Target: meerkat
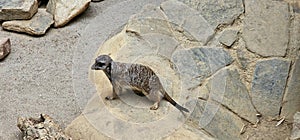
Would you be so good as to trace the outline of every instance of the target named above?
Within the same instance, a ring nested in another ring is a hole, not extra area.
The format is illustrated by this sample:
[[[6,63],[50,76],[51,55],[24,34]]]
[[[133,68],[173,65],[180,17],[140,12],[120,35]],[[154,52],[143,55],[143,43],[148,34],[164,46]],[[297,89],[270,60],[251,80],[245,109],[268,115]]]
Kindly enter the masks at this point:
[[[121,93],[123,88],[131,89],[137,91],[139,91],[145,95],[149,100],[155,103],[149,108],[152,110],[157,110],[159,106],[160,101],[163,99],[169,102],[181,111],[189,112],[189,110],[176,103],[168,94],[163,87],[158,77],[150,67],[139,64],[124,63],[118,62],[113,61],[110,56],[106,55],[100,55],[95,59],[95,63],[91,67],[92,70],[103,70],[107,77],[111,83],[113,88],[113,92],[111,96],[108,96],[104,99],[108,100],[112,100],[118,98],[118,94]]]

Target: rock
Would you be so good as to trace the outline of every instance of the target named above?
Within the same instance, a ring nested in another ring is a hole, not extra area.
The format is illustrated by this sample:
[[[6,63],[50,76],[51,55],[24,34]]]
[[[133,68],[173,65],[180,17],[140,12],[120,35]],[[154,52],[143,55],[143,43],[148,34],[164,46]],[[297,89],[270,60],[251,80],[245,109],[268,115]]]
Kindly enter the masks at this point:
[[[289,11],[289,7],[287,3],[279,1],[265,0],[264,1],[258,0],[254,0],[250,1],[245,1],[246,8],[245,13],[246,13],[244,22],[243,37],[246,43],[246,47],[251,51],[263,56],[285,56],[288,43],[289,31],[289,22],[290,18]],[[273,22],[276,21],[276,24]]]
[[[220,71],[215,75],[211,78],[211,88],[210,99],[214,100],[225,106],[246,120],[247,120],[253,124],[257,121],[256,113],[257,115],[257,113],[252,104],[251,101],[248,91],[245,85],[241,82],[239,73],[238,72],[236,68],[228,68],[230,69],[225,69]]]
[[[279,111],[280,109],[286,83],[289,71],[290,61],[289,61],[285,59],[277,58],[273,58],[271,59],[258,61],[256,65],[253,77],[251,92],[253,103],[257,110],[263,115],[269,116],[273,117],[279,115]]]
[[[206,44],[209,39],[211,38],[214,33],[213,29],[202,16],[199,12],[176,0],[171,0],[164,2],[160,5],[162,10],[168,18],[168,20],[172,23],[177,25],[181,27],[185,30],[186,34],[190,34],[192,35],[194,39],[203,43],[204,44]]]
[[[203,129],[217,139],[232,140],[243,139],[243,135],[240,135],[240,131],[244,126],[244,124],[241,118],[240,118],[230,111],[224,108],[220,105],[214,102],[215,101],[207,100],[209,101],[198,100],[198,103],[194,111],[191,116],[193,116],[198,119],[192,119],[191,121],[199,125],[199,127]]]
[[[291,136],[291,140],[299,140],[300,138],[300,112],[296,112],[298,113],[295,113],[294,118],[293,127]]]
[[[219,38],[219,42],[222,44],[227,46],[228,47],[232,46],[233,44],[237,39],[237,35],[238,31],[236,30],[225,30],[225,32],[224,30]]]
[[[246,49],[246,46],[244,40],[241,38],[239,38],[237,44],[238,42],[238,47],[236,51],[237,55],[237,61],[240,65],[242,69],[247,70],[247,68],[249,68],[250,63],[252,63],[256,58],[255,54],[252,53]]]
[[[26,33],[32,35],[44,35],[49,27],[54,23],[53,18],[53,16],[44,9],[39,9],[37,14],[36,14],[29,20],[16,20],[3,22],[2,26],[4,29],[13,31]]]
[[[178,0],[182,2],[199,11],[202,16],[208,21],[213,29],[215,29],[218,25],[223,24],[229,24],[233,22],[238,16],[244,12],[243,1],[244,0],[228,0],[224,1],[214,0]]]
[[[11,46],[10,39],[8,38],[3,38],[5,39],[1,39],[0,42],[0,60],[4,58],[9,54],[11,50]]]
[[[209,76],[213,74],[218,70],[232,63],[233,60],[229,53],[222,48],[212,47],[197,47],[186,50],[187,49],[179,50],[173,53],[172,60],[177,67],[183,79],[186,88],[192,88],[199,85],[205,79]]]
[[[58,124],[56,124],[52,118],[45,114],[41,114],[40,118],[24,118],[22,117],[18,118],[18,125],[17,123],[18,128],[22,131],[23,137],[24,140],[43,139],[50,139],[65,140],[69,140],[73,139],[63,133]]]
[[[287,119],[292,120],[294,114],[298,111],[300,111],[300,72],[300,57],[299,55],[297,60],[296,60],[291,72],[289,80],[286,88],[287,88],[285,95],[283,99],[283,103],[281,112],[281,116],[285,116]]]
[[[65,0],[58,0],[60,1],[54,0],[49,0],[48,4],[47,5],[47,11],[51,13],[54,17],[54,27],[61,27],[65,25],[75,17],[83,12],[88,8],[90,1],[91,0],[77,0],[73,1]]]
[[[0,3],[0,21],[3,20],[7,20],[24,19],[29,19],[37,12],[38,8],[38,4],[37,0],[16,0],[12,1],[8,0],[2,0]]]

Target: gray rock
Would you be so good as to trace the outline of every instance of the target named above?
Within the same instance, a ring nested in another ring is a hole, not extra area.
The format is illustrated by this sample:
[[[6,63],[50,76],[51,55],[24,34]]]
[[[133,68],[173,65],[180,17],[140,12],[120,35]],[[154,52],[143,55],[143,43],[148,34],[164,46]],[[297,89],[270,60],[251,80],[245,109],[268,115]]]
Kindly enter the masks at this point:
[[[197,106],[191,116],[194,116],[194,118],[191,118],[191,121],[197,124],[198,123],[200,128],[201,128],[208,132],[214,137],[217,139],[231,140],[235,140],[242,139],[243,135],[240,135],[240,130],[243,128],[244,124],[241,118],[240,118],[233,113],[213,101],[209,100],[208,101],[198,100],[198,102]]]
[[[291,140],[299,140],[300,138],[300,112],[296,112],[298,113],[295,113],[294,118],[293,127],[291,135]]]
[[[241,81],[239,76],[240,76],[236,68],[228,68],[230,69],[226,69],[222,70],[215,75],[211,78],[211,89],[210,98],[216,101],[229,108],[241,117],[245,119],[254,124],[257,120],[256,115],[257,113],[252,104],[251,101],[248,91],[246,87]],[[223,85],[220,83],[224,82],[224,84]]]
[[[236,30],[225,30],[225,32],[224,30],[219,38],[219,42],[222,44],[227,46],[228,47],[232,46],[233,44],[237,39],[237,35],[238,31]]]
[[[177,66],[187,88],[192,88],[198,85],[203,82],[203,80],[214,73],[218,70],[232,63],[233,60],[229,53],[222,48],[212,47],[195,47],[197,48],[192,48],[187,50],[185,49],[175,51],[172,57],[172,62]]]
[[[181,1],[193,8],[199,11],[204,18],[210,23],[213,29],[214,29],[220,24],[229,24],[233,22],[238,16],[244,12],[243,1],[244,0],[228,0],[224,1],[216,0],[178,0]]]
[[[39,9],[37,14],[35,14],[33,18],[29,20],[16,20],[3,22],[2,26],[4,29],[13,31],[26,33],[32,35],[44,35],[49,27],[54,23],[53,18],[53,16],[44,9]]]
[[[58,0],[49,0],[48,4],[47,5],[47,11],[51,13],[54,17],[54,22],[55,20],[54,26],[57,27],[61,27],[65,25],[75,17],[80,14],[88,8],[90,1],[91,0],[75,0],[77,1],[62,0],[56,1]]]
[[[238,47],[236,51],[237,55],[237,61],[244,70],[246,70],[251,62],[254,62],[252,61],[256,59],[256,58],[255,54],[252,53],[246,49],[246,46],[244,40],[241,38],[239,38],[238,43]]]
[[[11,50],[11,46],[10,39],[8,38],[3,38],[5,39],[1,39],[0,42],[0,60],[4,58],[9,54]]]
[[[22,131],[24,140],[43,139],[47,139],[66,140],[71,140],[71,138],[63,133],[63,132],[58,124],[56,124],[52,118],[45,114],[41,114],[40,118],[24,118],[22,117],[18,118],[18,125],[17,123],[18,128]]]
[[[271,59],[258,61],[256,65],[253,77],[251,92],[253,103],[257,110],[263,115],[270,116],[275,117],[273,116],[279,115],[279,111],[281,106],[281,102],[283,97],[285,87],[288,75],[290,63],[288,60],[279,58],[273,58]]]
[[[246,13],[244,23],[243,37],[244,37],[246,43],[246,47],[251,51],[263,56],[285,56],[288,42],[289,32],[289,19],[290,21],[289,12],[289,7],[287,3],[279,1],[265,0],[252,0],[250,1],[245,1]],[[276,24],[273,23],[276,22]]]
[[[298,111],[300,111],[300,72],[300,56],[299,56],[294,65],[290,75],[289,81],[287,85],[287,89],[285,95],[283,99],[283,104],[281,112],[281,115],[286,117],[287,119],[292,120],[294,114]]]
[[[0,21],[3,20],[7,20],[24,19],[29,19],[37,12],[38,8],[38,4],[37,0],[12,0],[14,1],[8,0],[2,0],[0,3]]]
[[[213,29],[197,10],[195,10],[189,7],[183,3],[179,2],[176,0],[170,0],[161,4],[161,8],[167,17],[170,22],[175,24],[181,27],[185,30],[184,32],[185,34],[189,34],[195,39],[205,44],[207,43],[207,42],[211,37],[214,33]]]
[[[126,29],[127,32],[130,33],[132,32],[140,35],[151,34],[157,34],[166,35],[172,37],[173,35],[172,31],[170,28],[170,23],[165,18],[162,11],[157,6],[151,5],[145,5],[147,6],[143,7],[142,11],[135,15],[131,17],[127,24]]]

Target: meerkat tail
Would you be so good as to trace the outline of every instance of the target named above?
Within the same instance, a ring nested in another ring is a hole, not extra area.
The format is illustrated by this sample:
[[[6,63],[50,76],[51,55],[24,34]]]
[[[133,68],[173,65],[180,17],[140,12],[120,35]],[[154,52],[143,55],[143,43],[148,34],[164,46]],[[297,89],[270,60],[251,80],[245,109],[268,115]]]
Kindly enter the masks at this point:
[[[189,110],[176,103],[165,91],[164,95],[164,99],[168,101],[169,102],[178,109],[182,111],[189,112]]]

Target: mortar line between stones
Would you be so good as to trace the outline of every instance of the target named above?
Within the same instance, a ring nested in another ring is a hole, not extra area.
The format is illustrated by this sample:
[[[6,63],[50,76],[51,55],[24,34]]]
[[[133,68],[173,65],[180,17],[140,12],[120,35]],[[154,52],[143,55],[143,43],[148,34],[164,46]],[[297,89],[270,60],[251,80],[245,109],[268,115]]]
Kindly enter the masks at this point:
[[[212,101],[220,105],[225,109],[226,109],[238,117],[244,121],[249,122],[247,123],[254,124],[252,123],[248,120],[241,116],[237,113],[235,112],[227,106],[213,99],[210,99],[210,101]]]
[[[290,55],[291,45],[290,47],[291,41],[291,36],[293,35],[290,35],[294,32],[290,31],[293,29],[292,24],[294,20],[293,16],[294,16],[293,12],[293,8],[290,7],[292,7],[291,4],[288,3],[289,18],[288,25],[288,30],[289,28],[288,33],[287,48],[285,53],[285,57],[288,57]]]

